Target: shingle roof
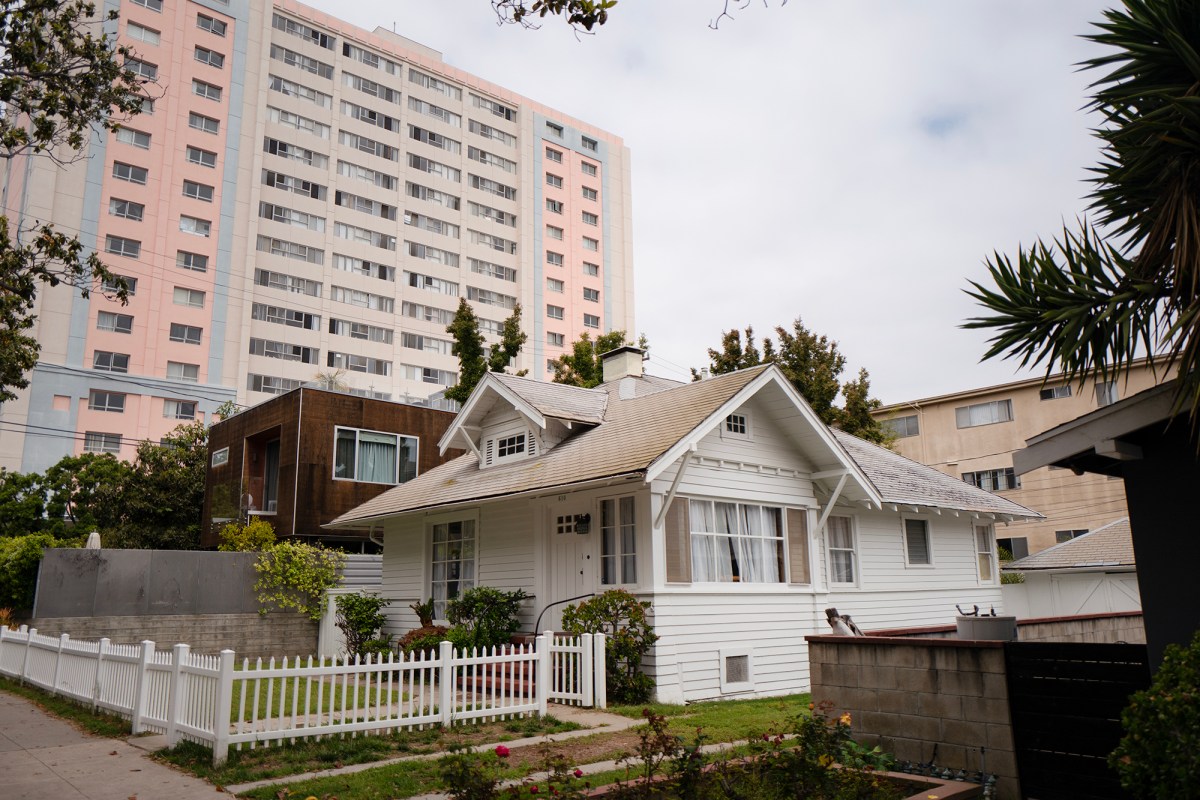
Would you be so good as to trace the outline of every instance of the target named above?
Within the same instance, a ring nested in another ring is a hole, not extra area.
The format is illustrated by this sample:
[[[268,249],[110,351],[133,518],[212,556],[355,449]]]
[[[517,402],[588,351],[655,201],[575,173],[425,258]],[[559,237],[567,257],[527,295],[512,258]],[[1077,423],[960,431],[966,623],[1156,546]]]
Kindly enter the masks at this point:
[[[628,399],[606,402],[603,424],[568,439],[538,458],[479,470],[477,458],[470,453],[440,466],[382,494],[330,522],[332,526],[421,509],[496,498],[514,494],[643,472],[655,459],[662,455],[768,367],[764,365]],[[537,387],[547,385],[506,376],[505,385],[523,392],[533,383]],[[608,392],[554,385],[561,389],[609,398]],[[552,396],[565,400],[569,392],[559,392]]]
[[[588,389],[493,372],[491,376],[518,394],[544,416],[598,424],[603,421],[605,409],[609,396],[607,392],[597,389]]]
[[[872,482],[885,503],[929,507],[952,510],[1024,517],[1037,517],[1041,515],[1003,497],[984,490],[888,450],[834,428],[837,439],[864,471]]]
[[[1005,569],[1011,571],[1023,571],[1098,567],[1135,566],[1135,560],[1129,520],[1126,516],[1095,530],[1005,565]]]

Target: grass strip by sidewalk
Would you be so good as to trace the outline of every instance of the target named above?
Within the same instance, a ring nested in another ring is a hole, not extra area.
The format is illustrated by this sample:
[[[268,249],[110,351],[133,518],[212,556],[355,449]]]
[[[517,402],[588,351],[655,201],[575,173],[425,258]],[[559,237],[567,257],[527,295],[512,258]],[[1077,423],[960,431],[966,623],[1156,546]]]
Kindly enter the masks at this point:
[[[131,722],[120,717],[100,710],[96,712],[74,700],[59,696],[52,695],[39,688],[24,685],[6,678],[0,678],[0,690],[29,700],[48,712],[73,723],[85,731],[94,735],[112,738],[123,738],[131,735]]]

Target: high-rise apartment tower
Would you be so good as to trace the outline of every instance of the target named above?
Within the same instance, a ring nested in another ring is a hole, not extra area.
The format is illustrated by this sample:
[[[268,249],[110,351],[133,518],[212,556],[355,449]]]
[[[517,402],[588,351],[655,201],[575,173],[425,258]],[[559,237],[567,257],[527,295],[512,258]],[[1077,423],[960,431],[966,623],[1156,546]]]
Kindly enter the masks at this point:
[[[581,334],[633,328],[629,152],[620,138],[446,64],[437,52],[381,28],[369,32],[294,2],[256,3],[239,0],[121,0],[119,40],[136,50],[135,69],[157,81],[144,111],[118,133],[94,139],[84,157],[65,168],[38,156],[14,161],[4,177],[4,206],[11,222],[53,221],[64,232],[76,233],[131,285],[129,304],[64,288],[42,290],[37,309],[41,355],[28,390],[0,410],[0,467],[39,471],[71,451],[114,452],[128,459],[141,439],[157,439],[183,421],[206,419],[226,400],[248,405],[335,371],[354,393],[393,399],[425,397],[456,381],[457,360],[445,329],[462,297],[471,302],[490,343],[517,302],[529,340],[515,367],[549,379],[548,364]]]

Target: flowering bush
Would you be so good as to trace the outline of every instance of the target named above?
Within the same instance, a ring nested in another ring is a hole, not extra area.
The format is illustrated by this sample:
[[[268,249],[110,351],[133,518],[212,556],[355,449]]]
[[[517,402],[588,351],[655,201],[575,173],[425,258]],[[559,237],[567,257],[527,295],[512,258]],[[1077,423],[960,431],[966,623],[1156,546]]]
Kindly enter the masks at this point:
[[[441,776],[453,800],[499,800],[533,796],[543,793],[562,800],[580,800],[585,797],[589,784],[583,780],[583,771],[577,768],[572,769],[561,756],[554,756],[539,769],[545,774],[540,782],[529,776],[503,785],[510,748],[499,744],[493,751],[494,758],[478,754],[457,752],[441,760]]]

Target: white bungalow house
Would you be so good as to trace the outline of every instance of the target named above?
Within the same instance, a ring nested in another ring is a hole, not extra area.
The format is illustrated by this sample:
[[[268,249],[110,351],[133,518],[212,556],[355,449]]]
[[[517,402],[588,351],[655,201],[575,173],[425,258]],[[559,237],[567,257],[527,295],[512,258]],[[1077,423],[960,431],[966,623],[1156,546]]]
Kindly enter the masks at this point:
[[[448,599],[475,585],[524,590],[534,596],[523,620],[527,630],[557,628],[564,601],[620,586],[653,603],[653,621],[660,639],[647,663],[661,702],[805,691],[809,684],[805,635],[828,632],[824,609],[834,605],[867,630],[953,622],[956,605],[1001,606],[993,525],[1037,513],[825,425],[775,366],[762,366],[685,384],[641,374],[641,351],[627,347],[605,355],[605,384],[587,390],[492,373],[479,383],[439,445],[465,448],[470,452],[397,487],[332,521],[331,526],[371,524],[383,537],[383,593],[393,599],[391,623],[398,633],[418,624],[406,608],[411,599],[434,597],[440,617]]]

